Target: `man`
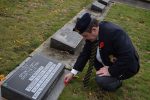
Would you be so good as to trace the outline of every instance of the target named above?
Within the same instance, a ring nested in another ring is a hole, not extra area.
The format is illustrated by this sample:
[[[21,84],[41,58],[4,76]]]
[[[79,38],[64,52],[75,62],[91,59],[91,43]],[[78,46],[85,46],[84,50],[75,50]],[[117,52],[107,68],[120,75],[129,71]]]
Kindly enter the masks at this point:
[[[139,58],[137,53],[130,39],[127,34],[123,29],[116,25],[110,22],[104,21],[100,22],[100,23],[95,19],[91,18],[90,14],[86,13],[78,20],[74,29],[74,31],[76,31],[80,34],[82,35],[86,42],[83,49],[78,58],[73,68],[69,74],[65,75],[65,82],[69,82],[73,77],[75,75],[79,72],[83,72],[82,71],[85,65],[90,58],[90,54],[92,53],[92,44],[96,41],[99,43],[96,47],[97,49],[94,60],[94,66],[96,70],[96,81],[99,86],[100,87],[104,90],[109,91],[114,91],[118,89],[122,84],[122,80],[128,79],[129,78],[135,75],[139,70]],[[89,78],[84,78],[87,79]]]

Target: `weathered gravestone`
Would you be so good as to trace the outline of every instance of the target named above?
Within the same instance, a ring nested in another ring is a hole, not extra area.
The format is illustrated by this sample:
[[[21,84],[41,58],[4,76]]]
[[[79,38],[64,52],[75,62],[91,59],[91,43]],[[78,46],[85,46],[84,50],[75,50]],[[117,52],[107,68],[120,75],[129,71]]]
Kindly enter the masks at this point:
[[[110,0],[98,0],[98,2],[103,3],[101,4],[108,5],[110,1]]]
[[[95,1],[92,3],[91,10],[103,13],[105,9],[106,6],[105,5],[98,2],[99,1]]]
[[[73,25],[70,24],[65,27],[59,30],[52,36],[50,44],[50,47],[61,50],[66,51],[72,54],[75,54],[78,49],[81,45],[83,41],[83,37],[79,34],[76,32],[72,31],[73,29]]]
[[[1,87],[2,97],[7,99],[10,100],[44,100],[48,96],[52,89],[55,85],[64,71],[64,65],[52,59],[49,59],[44,56],[40,55],[41,54],[36,54],[28,60],[22,65],[20,67],[14,74],[5,81],[4,82]]]

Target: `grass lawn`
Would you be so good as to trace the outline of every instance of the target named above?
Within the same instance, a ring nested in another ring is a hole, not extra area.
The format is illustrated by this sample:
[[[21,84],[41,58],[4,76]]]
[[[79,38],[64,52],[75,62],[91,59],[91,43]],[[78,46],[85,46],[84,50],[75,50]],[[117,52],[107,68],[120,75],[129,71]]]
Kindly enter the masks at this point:
[[[113,5],[105,20],[111,21],[122,26],[128,33],[132,40],[140,55],[141,61],[141,68],[139,73],[134,77],[128,80],[124,81],[123,86],[117,91],[113,93],[102,92],[100,93],[96,92],[98,91],[97,85],[95,84],[94,77],[94,73],[91,80],[89,89],[84,89],[82,86],[82,79],[84,75],[85,71],[85,69],[83,73],[79,74],[79,78],[73,80],[64,90],[59,99],[60,100],[150,100],[150,95],[149,97],[150,89],[150,11],[138,8],[136,8],[126,5],[120,4],[117,4]],[[95,98],[98,97],[99,99]]]
[[[73,17],[82,9],[89,4],[93,0],[0,0],[0,74],[7,74],[12,70],[19,64],[36,48],[45,40],[54,33]]]

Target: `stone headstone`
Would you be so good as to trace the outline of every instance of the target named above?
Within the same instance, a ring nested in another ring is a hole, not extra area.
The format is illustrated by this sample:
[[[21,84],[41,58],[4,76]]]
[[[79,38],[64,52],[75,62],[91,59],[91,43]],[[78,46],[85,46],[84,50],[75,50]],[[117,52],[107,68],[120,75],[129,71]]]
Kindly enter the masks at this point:
[[[98,2],[103,3],[101,4],[108,5],[110,1],[110,0],[98,0]]]
[[[62,74],[64,70],[64,65],[52,59],[48,59],[48,58],[42,55],[38,54],[36,54],[28,60],[23,64],[21,64],[20,68],[10,77],[6,80],[4,82],[1,87],[1,89],[2,97],[7,99],[10,100],[44,100],[49,94],[55,85],[57,81]]]
[[[73,26],[72,28],[70,24],[70,27],[68,24],[68,26],[62,29],[61,29],[54,34],[51,39],[50,46],[50,47],[64,51],[66,51],[72,54],[76,54],[75,53],[81,45],[83,40],[83,37],[79,34],[77,32],[71,31],[73,30]]]
[[[103,12],[105,9],[105,5],[101,3],[97,2],[99,1],[95,1],[92,3],[91,10],[99,12]]]

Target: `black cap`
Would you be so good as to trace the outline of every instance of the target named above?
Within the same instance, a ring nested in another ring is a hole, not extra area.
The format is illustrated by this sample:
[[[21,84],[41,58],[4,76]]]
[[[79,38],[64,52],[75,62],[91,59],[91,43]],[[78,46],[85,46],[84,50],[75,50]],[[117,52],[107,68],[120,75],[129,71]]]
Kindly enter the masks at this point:
[[[78,19],[76,24],[74,28],[73,27],[73,31],[76,31],[80,33],[78,34],[82,34],[88,27],[89,26],[92,19],[90,14],[89,13],[85,13],[80,19]]]

